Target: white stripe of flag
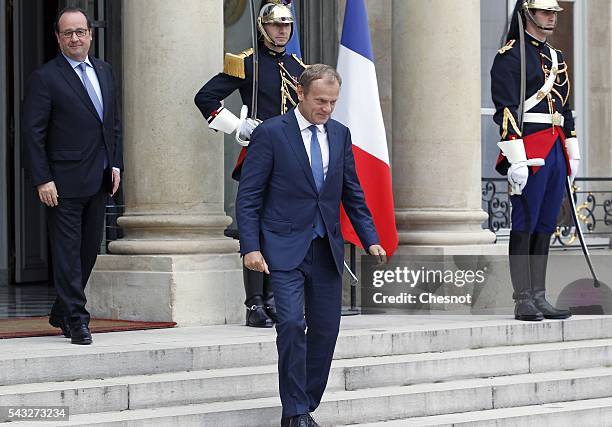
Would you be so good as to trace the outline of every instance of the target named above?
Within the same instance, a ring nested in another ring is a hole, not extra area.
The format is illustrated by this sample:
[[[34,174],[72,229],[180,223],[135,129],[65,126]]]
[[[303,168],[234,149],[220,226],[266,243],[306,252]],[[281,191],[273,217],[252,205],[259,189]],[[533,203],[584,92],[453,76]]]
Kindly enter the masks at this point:
[[[353,151],[358,176],[366,198],[366,202],[371,212],[381,243],[389,256],[397,249],[398,239],[395,219],[390,166],[387,144],[369,32],[367,16],[364,0],[347,0],[337,68],[342,78],[342,88],[334,111],[333,118],[350,128],[353,144]],[[344,211],[341,218],[343,235],[346,240],[359,246],[360,242]]]

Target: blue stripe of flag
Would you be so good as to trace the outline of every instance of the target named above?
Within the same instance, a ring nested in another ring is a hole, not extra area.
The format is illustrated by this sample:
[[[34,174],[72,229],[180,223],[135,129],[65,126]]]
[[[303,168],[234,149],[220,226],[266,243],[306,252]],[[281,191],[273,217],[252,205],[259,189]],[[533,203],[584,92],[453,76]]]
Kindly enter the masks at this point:
[[[292,35],[286,46],[286,50],[287,54],[296,54],[297,57],[301,59],[302,57],[298,29],[295,12],[294,6],[295,0],[291,2],[291,11],[294,19]]]
[[[367,12],[364,0],[346,0],[346,6],[341,41],[342,45],[351,50],[374,62],[374,58],[372,48],[369,31]]]

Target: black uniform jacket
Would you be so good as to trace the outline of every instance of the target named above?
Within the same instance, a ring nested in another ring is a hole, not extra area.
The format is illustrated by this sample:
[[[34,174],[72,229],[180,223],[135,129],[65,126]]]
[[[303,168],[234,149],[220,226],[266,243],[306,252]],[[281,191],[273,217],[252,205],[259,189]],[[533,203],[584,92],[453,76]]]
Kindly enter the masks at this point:
[[[296,90],[297,80],[306,67],[297,56],[274,52],[260,43],[259,48],[259,68],[257,118],[263,121],[272,117],[285,113],[298,102]],[[231,75],[226,72],[221,72],[208,81],[195,96],[195,103],[205,118],[209,120],[212,112],[218,109],[221,105],[221,101],[238,89],[243,103],[249,107],[249,117],[252,117],[250,112],[252,100],[253,76],[253,57],[252,50],[243,52],[244,62],[244,77]],[[232,174],[233,179],[239,179],[241,166],[246,153],[243,149]],[[287,98],[290,97],[293,103]]]
[[[524,123],[522,133],[518,126],[519,122],[517,112],[520,101],[520,52],[518,40],[511,40],[507,45],[500,49],[494,60],[491,72],[491,91],[496,110],[494,120],[500,127],[501,140],[517,139],[551,127],[551,124],[539,123]],[[566,137],[575,137],[575,127],[569,100],[570,84],[567,67],[561,51],[555,49],[558,57],[558,72],[552,90],[528,113],[562,114],[564,118],[563,132]],[[525,97],[527,99],[539,91],[551,71],[552,63],[550,52],[551,46],[547,43],[543,43],[525,32],[526,88]],[[498,160],[498,170],[506,170],[509,165],[504,156]]]

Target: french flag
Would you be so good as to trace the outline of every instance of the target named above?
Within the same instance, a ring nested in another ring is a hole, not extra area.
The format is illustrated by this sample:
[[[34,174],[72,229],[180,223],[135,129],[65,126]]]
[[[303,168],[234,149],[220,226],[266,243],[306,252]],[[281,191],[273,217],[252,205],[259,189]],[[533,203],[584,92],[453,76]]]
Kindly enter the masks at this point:
[[[302,58],[300,43],[298,28],[298,25],[296,25],[294,1],[290,1],[291,11],[294,21],[293,30],[292,35],[286,46],[286,52],[288,55],[295,54],[298,58]]]
[[[367,14],[364,0],[346,0],[346,6],[338,59],[337,69],[342,78],[342,88],[334,111],[333,118],[348,127],[351,132],[357,173],[365,195],[366,202],[373,216],[374,223],[383,247],[390,257],[398,247],[398,237],[395,220],[392,182],[386,136],[380,102],[373,54],[369,31]],[[361,247],[361,243],[343,209],[341,217],[342,234],[345,240]]]

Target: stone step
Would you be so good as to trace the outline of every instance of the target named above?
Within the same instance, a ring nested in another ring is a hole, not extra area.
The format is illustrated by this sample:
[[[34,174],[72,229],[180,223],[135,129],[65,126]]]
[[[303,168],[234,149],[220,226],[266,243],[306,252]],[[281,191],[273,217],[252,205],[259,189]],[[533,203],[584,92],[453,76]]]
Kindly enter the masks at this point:
[[[247,367],[118,377],[112,378],[12,385],[0,387],[0,406],[67,405],[73,414],[153,407],[224,401],[273,396],[278,395],[277,365]],[[346,390],[449,381],[461,379],[493,377],[552,371],[612,366],[612,339],[524,345],[408,355],[371,357],[335,360],[329,378],[327,391]]]
[[[101,378],[241,367],[276,363],[275,334],[274,330],[255,330],[236,325],[216,326],[99,334],[94,334],[94,344],[90,346],[74,346],[62,337],[47,337],[0,340],[0,384],[5,385]],[[504,316],[443,316],[356,316],[344,319],[334,357],[340,359],[393,355],[400,355],[543,343],[612,338],[612,316],[575,316],[565,321],[520,322]]]
[[[500,427],[566,426],[577,425],[584,427],[595,427],[610,426],[612,422],[612,397],[597,399],[592,399],[507,408],[440,415],[361,424],[350,424],[351,427],[456,427],[460,426],[483,427],[493,426]]]
[[[570,371],[558,371],[500,377],[462,380],[406,386],[385,387],[348,391],[328,392],[315,415],[322,425],[351,424],[447,414],[452,414],[592,399],[610,398],[612,394],[612,368],[593,368]],[[72,415],[69,422],[61,425],[129,426],[135,425],[160,426],[174,426],[209,425],[219,427],[233,427],[242,425],[257,426],[277,426],[280,415],[280,402],[277,396],[244,400],[128,410],[127,405],[123,410]],[[12,422],[10,426],[22,424]]]

